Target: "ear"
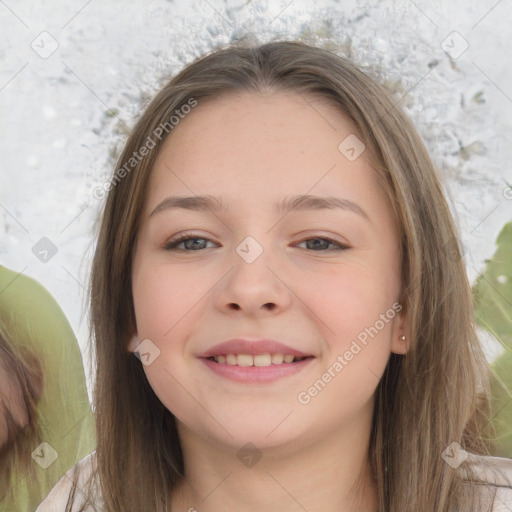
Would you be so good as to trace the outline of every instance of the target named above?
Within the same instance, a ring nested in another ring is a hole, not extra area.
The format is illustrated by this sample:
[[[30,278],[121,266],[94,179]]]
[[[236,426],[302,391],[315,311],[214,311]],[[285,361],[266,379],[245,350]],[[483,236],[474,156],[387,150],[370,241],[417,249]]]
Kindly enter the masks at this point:
[[[396,354],[405,355],[409,351],[410,347],[410,338],[405,334],[401,334],[395,337],[394,337],[391,343],[391,352]]]
[[[392,330],[391,348],[391,352],[401,355],[405,355],[409,351],[411,343],[411,337],[409,323],[407,315],[403,310],[397,316],[395,320],[395,324]]]
[[[137,346],[141,343],[136,332],[130,340],[127,346],[128,351],[133,353],[137,347]]]

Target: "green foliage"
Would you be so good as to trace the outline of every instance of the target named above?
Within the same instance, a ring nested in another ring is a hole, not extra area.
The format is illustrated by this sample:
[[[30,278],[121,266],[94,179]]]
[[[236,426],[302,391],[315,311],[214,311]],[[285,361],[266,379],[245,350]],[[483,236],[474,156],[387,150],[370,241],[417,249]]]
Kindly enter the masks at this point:
[[[499,235],[496,243],[498,247],[492,259],[488,261],[485,271],[477,280],[473,288],[473,295],[476,321],[481,327],[489,332],[501,342],[505,349],[504,353],[492,363],[492,421],[497,432],[496,447],[500,456],[512,458],[512,223],[507,223]]]

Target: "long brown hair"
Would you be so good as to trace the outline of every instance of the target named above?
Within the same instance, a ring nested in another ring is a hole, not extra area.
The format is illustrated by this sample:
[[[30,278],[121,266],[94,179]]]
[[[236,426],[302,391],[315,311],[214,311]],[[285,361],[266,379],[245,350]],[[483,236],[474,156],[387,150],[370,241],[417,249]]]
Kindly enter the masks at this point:
[[[401,237],[402,285],[400,301],[411,320],[411,347],[406,355],[392,354],[377,390],[369,452],[378,490],[379,512],[481,511],[472,501],[472,494],[464,491],[457,473],[441,458],[446,447],[455,441],[469,453],[489,453],[485,430],[489,408],[487,364],[476,336],[470,289],[456,237],[456,230],[435,169],[418,134],[389,92],[347,59],[323,49],[296,42],[275,42],[254,46],[239,44],[215,51],[187,66],[161,90],[144,112],[129,137],[119,159],[106,201],[92,269],[90,302],[97,368],[95,403],[97,423],[97,470],[106,512],[125,510],[160,512],[168,509],[173,487],[185,471],[174,416],[161,403],[149,385],[139,361],[125,348],[136,329],[131,288],[132,260],[150,173],[165,136],[143,157],[132,160],[156,133],[191,100],[197,103],[231,93],[287,91],[324,98],[352,120],[375,161],[374,166],[392,206]]]

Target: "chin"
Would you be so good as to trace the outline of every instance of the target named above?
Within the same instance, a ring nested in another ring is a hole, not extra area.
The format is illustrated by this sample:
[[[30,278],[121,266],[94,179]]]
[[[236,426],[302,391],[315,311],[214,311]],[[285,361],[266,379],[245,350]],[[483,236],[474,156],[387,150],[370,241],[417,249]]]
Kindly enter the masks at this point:
[[[216,444],[221,444],[228,448],[237,450],[249,442],[262,449],[281,446],[308,434],[308,425],[304,423],[299,428],[295,420],[290,421],[294,415],[293,413],[285,420],[290,411],[277,415],[273,414],[265,417],[253,410],[251,414],[243,409],[235,412],[232,408],[231,414],[222,415],[213,413],[215,420],[210,417],[190,418],[183,422],[187,430],[192,431],[195,435],[204,439],[209,439]]]

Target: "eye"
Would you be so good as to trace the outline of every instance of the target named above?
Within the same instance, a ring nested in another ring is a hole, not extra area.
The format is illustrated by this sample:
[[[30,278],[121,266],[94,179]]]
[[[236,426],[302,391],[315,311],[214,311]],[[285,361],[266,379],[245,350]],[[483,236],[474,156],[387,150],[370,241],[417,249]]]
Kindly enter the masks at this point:
[[[176,251],[189,252],[204,249],[204,243],[196,243],[199,241],[204,240],[209,241],[208,239],[198,236],[191,234],[181,236],[175,240],[171,241],[164,246],[164,249],[170,251],[172,250]],[[185,249],[178,248],[180,244],[184,244]],[[187,244],[190,240],[192,243]]]
[[[300,242],[300,244],[309,242],[314,241],[320,241],[320,243],[306,244],[310,247],[306,247],[315,251],[315,252],[319,252],[318,250],[319,248],[323,253],[329,244],[338,247],[333,249],[328,250],[328,252],[335,251],[341,251],[349,249],[350,247],[346,245],[340,243],[330,238],[324,237],[311,237]]]

